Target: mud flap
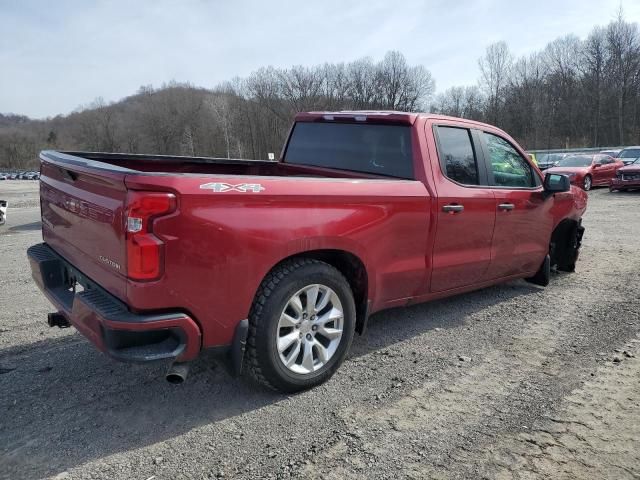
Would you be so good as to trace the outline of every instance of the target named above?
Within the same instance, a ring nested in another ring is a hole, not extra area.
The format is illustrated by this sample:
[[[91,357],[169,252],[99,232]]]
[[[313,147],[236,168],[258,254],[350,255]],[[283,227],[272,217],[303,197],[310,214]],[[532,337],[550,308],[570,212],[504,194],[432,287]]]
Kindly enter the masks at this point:
[[[212,356],[215,361],[225,369],[230,376],[237,377],[241,375],[242,371],[249,327],[248,319],[244,319],[239,322],[236,327],[232,344],[207,348],[208,353]]]
[[[582,243],[582,239],[584,234],[585,228],[582,226],[580,221],[570,233],[569,242],[570,242],[565,251],[565,258],[560,260],[557,269],[568,272],[574,272],[579,253]]]
[[[551,255],[547,254],[540,268],[533,277],[527,278],[526,281],[541,286],[545,287],[550,283],[551,261],[550,256]]]

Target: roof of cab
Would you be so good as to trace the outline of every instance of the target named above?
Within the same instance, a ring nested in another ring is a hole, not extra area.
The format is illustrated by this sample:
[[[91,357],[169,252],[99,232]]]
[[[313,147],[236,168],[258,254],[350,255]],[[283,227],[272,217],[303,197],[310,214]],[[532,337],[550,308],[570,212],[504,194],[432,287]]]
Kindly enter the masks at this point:
[[[481,127],[489,127],[497,130],[497,127],[487,124],[468,119],[428,113],[405,112],[389,110],[346,110],[342,111],[315,111],[298,113],[295,117],[295,121],[304,121],[308,122],[319,121],[332,121],[336,120],[351,121],[365,121],[375,123],[387,123],[413,125],[418,118],[432,119],[444,121],[460,122]]]
[[[295,117],[295,121],[311,122],[318,121],[331,121],[338,120],[360,122],[390,123],[412,125],[420,114],[414,113],[391,111],[356,110],[348,111],[344,111],[322,111],[304,112],[298,113]]]

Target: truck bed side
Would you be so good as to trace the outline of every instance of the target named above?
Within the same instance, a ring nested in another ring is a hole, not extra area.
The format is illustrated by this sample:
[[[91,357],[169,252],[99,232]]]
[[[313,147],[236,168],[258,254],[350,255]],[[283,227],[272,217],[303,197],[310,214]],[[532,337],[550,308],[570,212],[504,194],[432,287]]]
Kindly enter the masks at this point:
[[[370,310],[402,304],[426,282],[427,247],[431,226],[431,195],[421,181],[384,178],[339,178],[325,178],[328,169],[315,169],[318,176],[263,176],[224,174],[145,172],[120,165],[64,154],[52,154],[42,154],[42,206],[44,239],[54,250],[85,275],[117,297],[134,312],[182,310],[201,324],[203,335],[203,347],[230,344],[237,323],[248,316],[252,301],[261,280],[275,264],[300,252],[341,251],[363,265],[370,278],[365,298],[374,300]],[[163,274],[154,281],[134,281],[127,276],[126,245],[126,204],[129,193],[138,191],[172,193],[177,203],[175,212],[154,220],[153,232],[164,244]]]

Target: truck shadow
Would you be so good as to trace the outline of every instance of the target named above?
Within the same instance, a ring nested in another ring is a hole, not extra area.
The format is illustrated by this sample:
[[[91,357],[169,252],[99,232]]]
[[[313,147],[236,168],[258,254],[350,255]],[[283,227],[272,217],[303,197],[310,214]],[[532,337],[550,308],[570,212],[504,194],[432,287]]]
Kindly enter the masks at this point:
[[[97,351],[76,333],[0,350],[0,452],[0,478],[38,478],[58,473],[94,460],[165,441],[197,428],[218,423],[281,401],[290,401],[290,397],[266,391],[245,377],[233,380],[221,367],[216,366],[205,356],[196,362],[186,383],[179,386],[170,385],[163,379],[168,364],[138,365],[116,363]],[[355,338],[346,367],[354,359],[436,329],[457,329],[474,320],[489,322],[482,310],[505,301],[540,291],[537,287],[518,281],[455,297],[415,306],[384,311],[372,317],[365,335]],[[346,375],[335,377],[332,382],[345,382],[344,388],[352,388]],[[214,432],[220,436],[229,432],[229,421]],[[302,394],[305,402],[314,399],[312,391]]]
[[[41,230],[43,224],[39,221],[33,222],[9,227],[6,231],[8,233],[15,232],[32,231],[36,231]]]

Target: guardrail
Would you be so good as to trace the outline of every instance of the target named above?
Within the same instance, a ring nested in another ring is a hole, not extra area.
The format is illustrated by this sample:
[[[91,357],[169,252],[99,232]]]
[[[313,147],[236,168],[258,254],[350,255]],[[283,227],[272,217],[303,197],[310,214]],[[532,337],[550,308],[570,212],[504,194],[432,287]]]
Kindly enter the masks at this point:
[[[14,174],[25,173],[30,172],[39,173],[38,169],[34,170],[26,169],[20,169],[6,168],[0,167],[0,173],[10,174]]]
[[[527,153],[537,155],[541,154],[562,153],[597,153],[604,150],[618,150],[626,147],[620,146],[614,146],[610,147],[604,146],[606,147],[590,147],[580,148],[558,149],[532,150],[527,150]]]

